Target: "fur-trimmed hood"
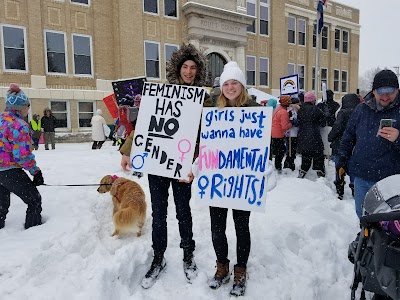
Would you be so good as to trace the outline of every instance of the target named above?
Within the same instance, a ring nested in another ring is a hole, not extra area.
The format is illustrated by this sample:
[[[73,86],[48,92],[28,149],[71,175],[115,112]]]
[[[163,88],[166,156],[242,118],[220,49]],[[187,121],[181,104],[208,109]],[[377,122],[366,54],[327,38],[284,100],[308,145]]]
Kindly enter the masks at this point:
[[[206,76],[206,58],[191,44],[183,44],[180,49],[176,51],[171,55],[170,59],[167,64],[166,69],[166,78],[170,84],[181,84],[180,77],[180,69],[183,63],[188,60],[192,60],[196,63],[197,67],[197,73],[195,79],[193,83],[194,86],[202,86],[205,84]]]

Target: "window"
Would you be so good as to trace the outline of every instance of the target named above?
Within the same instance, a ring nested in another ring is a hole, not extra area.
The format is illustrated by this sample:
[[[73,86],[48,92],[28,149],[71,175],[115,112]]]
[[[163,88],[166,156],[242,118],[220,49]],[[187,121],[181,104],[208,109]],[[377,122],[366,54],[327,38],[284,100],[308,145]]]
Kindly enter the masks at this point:
[[[247,15],[255,17],[256,15],[256,5],[255,0],[248,0],[247,3]],[[255,20],[253,20],[252,24],[247,27],[247,32],[250,32],[255,33]]]
[[[341,92],[343,93],[347,93],[347,71],[342,71],[341,74],[342,89]]]
[[[295,40],[296,26],[296,18],[292,16],[289,16],[288,19],[288,43],[295,44]]]
[[[169,60],[173,52],[176,52],[174,51],[178,50],[178,46],[176,45],[165,44],[164,46],[165,48],[164,47],[165,52],[164,50],[165,59],[165,63],[166,65]]]
[[[316,68],[314,66],[312,69],[312,90],[315,90],[315,83],[316,71],[315,73]]]
[[[339,92],[339,70],[334,70],[334,84],[333,91],[335,92]]]
[[[89,0],[71,0],[71,4],[72,3],[82,4],[89,5]]]
[[[326,26],[324,26],[321,33],[322,39],[322,49],[327,50],[328,48],[328,27]]]
[[[260,74],[259,72],[260,80],[260,85],[263,86],[268,86],[269,72],[269,59],[267,58],[260,58]]]
[[[158,43],[150,42],[145,42],[145,57],[146,73],[146,77],[151,78],[160,78],[159,51],[159,45]]]
[[[298,22],[298,44],[301,45],[305,46],[306,44],[306,21],[303,19],[299,19]]]
[[[73,41],[73,48],[74,70],[74,74],[82,76],[92,76],[92,68],[91,45],[91,36],[72,34]]]
[[[335,29],[335,50],[336,52],[340,52],[340,36],[341,32],[340,29]]]
[[[295,73],[295,64],[289,63],[288,64],[288,73],[286,74],[290,75],[294,75]]]
[[[25,47],[26,42],[25,31],[25,27],[20,27],[4,25],[2,27],[3,62],[3,66],[6,71],[27,71],[27,55]]]
[[[322,49],[327,50],[328,48],[328,27],[326,26],[324,26],[320,35],[320,39],[322,40]],[[316,30],[317,26],[318,25],[314,24],[313,29],[313,47],[316,47]]]
[[[247,85],[254,86],[256,85],[255,75],[256,73],[256,58],[253,56],[246,56],[246,72],[247,82],[246,80]]]
[[[45,32],[46,51],[47,73],[67,74],[66,68],[67,64],[66,63],[66,40],[65,33],[61,32],[49,31]]]
[[[50,108],[52,111],[52,113],[56,119],[56,127],[59,128],[68,128],[69,123],[70,123],[69,119],[68,108],[68,103],[65,101],[60,100],[50,101]]]
[[[344,53],[348,53],[349,39],[349,32],[344,30],[342,32],[343,41],[342,42],[342,52]]]
[[[325,83],[328,90],[328,69],[324,68],[321,68],[321,91],[322,89],[322,82],[326,82]]]
[[[298,65],[298,69],[299,83],[299,90],[305,90],[306,86],[305,85],[305,66],[303,65]]]
[[[78,102],[78,116],[79,128],[86,128],[91,127],[91,118],[93,117],[95,109],[94,104],[93,102]]]
[[[158,0],[143,0],[144,10],[144,12],[148,13],[157,14],[158,14]]]
[[[269,22],[269,7],[268,0],[260,0],[260,34],[263,35],[268,35],[269,33],[269,26],[268,28]]]
[[[170,17],[172,17],[176,18],[177,16],[177,0],[164,0],[164,15]]]

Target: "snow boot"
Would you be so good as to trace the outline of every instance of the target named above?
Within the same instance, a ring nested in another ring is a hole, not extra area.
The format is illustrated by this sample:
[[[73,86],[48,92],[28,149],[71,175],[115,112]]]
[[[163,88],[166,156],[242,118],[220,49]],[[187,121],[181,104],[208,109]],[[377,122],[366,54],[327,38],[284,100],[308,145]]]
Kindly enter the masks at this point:
[[[304,178],[306,175],[308,173],[300,169],[299,172],[298,178]]]
[[[5,222],[4,221],[0,221],[0,229],[4,228],[5,226]]]
[[[240,267],[236,264],[234,267],[234,281],[233,286],[230,292],[230,295],[235,296],[243,296],[245,292],[246,286],[246,275],[247,277],[246,268],[244,267]]]
[[[27,209],[26,212],[25,224],[24,225],[25,229],[27,229],[31,227],[37,226],[42,224],[41,212],[42,210],[41,206],[41,202],[36,202],[32,204],[29,204]]]
[[[354,183],[350,183],[349,186],[351,190],[353,198],[354,196]]]
[[[208,284],[210,288],[214,289],[218,289],[221,285],[226,283],[229,282],[230,278],[229,265],[230,260],[226,260],[228,261],[224,264],[217,261],[216,262],[216,267],[217,269],[215,274],[213,278],[209,280]]]
[[[146,274],[141,283],[141,286],[145,289],[152,287],[157,280],[159,275],[164,269],[166,265],[166,262],[163,253],[155,253],[154,256],[151,266],[149,270]]]
[[[198,274],[198,270],[194,259],[193,252],[194,251],[184,250],[183,265],[184,272],[186,277],[186,279],[190,284],[196,278]]]
[[[342,200],[343,199],[344,191],[344,186],[345,182],[343,180],[342,182],[338,181],[334,181],[335,187],[336,185],[336,190],[338,195],[338,199]]]

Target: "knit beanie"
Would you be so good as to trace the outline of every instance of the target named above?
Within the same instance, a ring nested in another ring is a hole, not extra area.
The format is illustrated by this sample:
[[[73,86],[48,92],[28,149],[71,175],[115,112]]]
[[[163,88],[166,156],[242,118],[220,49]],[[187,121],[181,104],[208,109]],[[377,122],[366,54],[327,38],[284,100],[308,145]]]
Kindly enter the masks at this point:
[[[29,99],[17,84],[12,83],[6,95],[6,99],[5,103],[7,108],[13,110],[20,110],[26,107],[29,107],[30,105]]]
[[[236,80],[240,82],[243,86],[244,87],[246,87],[246,82],[245,77],[242,71],[239,67],[237,63],[237,62],[232,61],[225,64],[224,69],[220,77],[220,87],[222,88],[223,85],[226,81],[231,80]]]
[[[286,96],[281,96],[279,100],[280,105],[284,107],[288,107],[290,105],[291,101],[291,100],[290,96],[288,96],[284,95]]]
[[[314,93],[310,91],[308,93],[307,91],[304,95],[304,102],[315,102],[316,98]]]

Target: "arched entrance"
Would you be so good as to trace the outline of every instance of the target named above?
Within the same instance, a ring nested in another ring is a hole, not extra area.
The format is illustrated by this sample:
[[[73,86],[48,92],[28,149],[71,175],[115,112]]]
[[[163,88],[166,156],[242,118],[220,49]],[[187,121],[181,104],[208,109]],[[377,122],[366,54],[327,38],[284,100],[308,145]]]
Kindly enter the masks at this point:
[[[224,65],[227,63],[226,59],[221,55],[218,53],[213,52],[207,55],[208,63],[208,67],[207,69],[208,71],[206,83],[206,86],[212,87],[215,78],[220,76],[223,70]]]

